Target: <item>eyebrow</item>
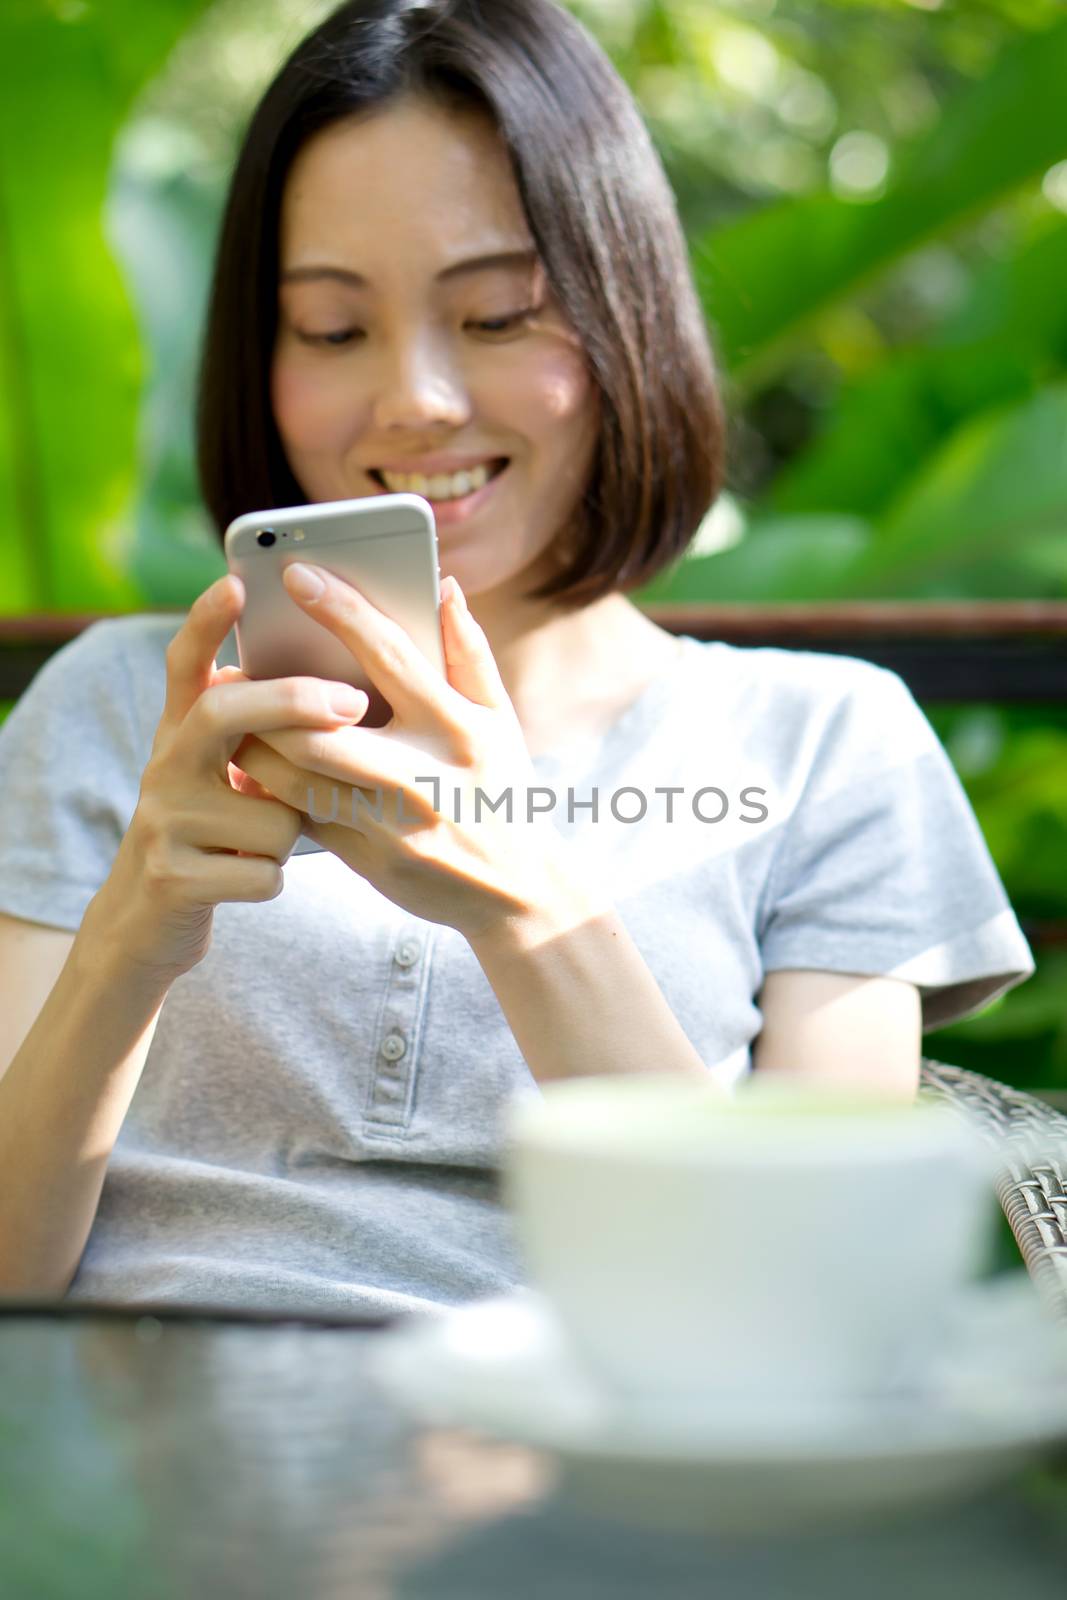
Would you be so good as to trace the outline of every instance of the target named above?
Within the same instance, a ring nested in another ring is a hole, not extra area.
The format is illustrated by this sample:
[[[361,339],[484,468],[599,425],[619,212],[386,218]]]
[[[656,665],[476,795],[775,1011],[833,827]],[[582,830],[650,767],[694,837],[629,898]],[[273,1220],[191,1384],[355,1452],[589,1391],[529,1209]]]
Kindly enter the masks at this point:
[[[537,250],[530,249],[494,253],[453,263],[436,274],[435,281],[444,282],[475,272],[496,269],[533,266],[537,259]],[[310,264],[284,270],[281,274],[281,282],[300,282],[324,279],[337,281],[358,288],[373,287],[365,276],[349,269],[323,264]]]

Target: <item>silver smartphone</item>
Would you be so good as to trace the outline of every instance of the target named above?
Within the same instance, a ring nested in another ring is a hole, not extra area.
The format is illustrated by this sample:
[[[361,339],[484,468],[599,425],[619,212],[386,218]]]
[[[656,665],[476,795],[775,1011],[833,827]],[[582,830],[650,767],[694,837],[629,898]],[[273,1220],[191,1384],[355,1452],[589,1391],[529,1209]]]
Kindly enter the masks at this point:
[[[240,669],[256,680],[307,675],[348,683],[367,692],[371,704],[358,726],[379,728],[389,721],[393,710],[352,652],[334,634],[307,614],[286,591],[281,576],[285,566],[298,559],[322,566],[357,588],[378,608],[402,626],[442,678],[446,676],[439,612],[439,572],[436,527],[431,505],[419,494],[397,493],[242,514],[225,530],[224,547],[229,570],[242,579],[246,602],[234,625]],[[308,839],[294,854],[322,849]]]
[[[390,719],[391,708],[350,650],[332,633],[303,610],[287,592],[281,579],[284,567],[298,559],[322,566],[359,589],[375,606],[401,625],[442,677],[446,674],[439,617],[439,570],[435,521],[430,504],[419,495],[403,493],[313,504],[238,516],[226,530],[224,543],[229,570],[241,578],[247,598],[235,625],[240,669],[253,679],[311,675],[348,683],[367,692],[371,703],[359,725],[378,728]]]

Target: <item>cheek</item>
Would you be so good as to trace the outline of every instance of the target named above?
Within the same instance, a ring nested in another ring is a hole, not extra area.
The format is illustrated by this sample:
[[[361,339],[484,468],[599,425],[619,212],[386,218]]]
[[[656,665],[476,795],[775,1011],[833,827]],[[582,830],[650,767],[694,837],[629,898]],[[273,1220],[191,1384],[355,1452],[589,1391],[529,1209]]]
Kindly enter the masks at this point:
[[[279,356],[273,363],[271,378],[271,396],[274,413],[281,436],[287,447],[295,451],[322,449],[340,443],[359,427],[359,419],[354,410],[351,384],[345,385],[332,375],[313,374],[300,360]]]
[[[539,353],[531,371],[528,392],[538,396],[538,415],[543,430],[549,435],[561,433],[572,447],[578,442],[574,427],[585,421],[595,430],[599,393],[583,354],[563,339],[553,342]]]

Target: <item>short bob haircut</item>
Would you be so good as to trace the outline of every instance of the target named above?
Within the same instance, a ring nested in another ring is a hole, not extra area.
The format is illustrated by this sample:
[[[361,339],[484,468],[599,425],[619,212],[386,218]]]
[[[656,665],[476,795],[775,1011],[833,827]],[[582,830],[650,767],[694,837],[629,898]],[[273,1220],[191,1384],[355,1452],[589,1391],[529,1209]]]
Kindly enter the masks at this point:
[[[199,485],[220,537],[238,513],[304,503],[309,498],[288,466],[270,403],[270,368],[278,318],[279,220],[285,173],[309,137],[334,122],[413,93],[451,110],[476,108],[492,117],[506,145],[529,226],[549,283],[582,344],[600,396],[601,422],[593,472],[560,551],[558,570],[527,598],[565,598],[568,604],[586,604],[616,589],[637,588],[682,555],[722,486],[725,424],[707,327],[695,289],[673,192],[630,91],[589,32],[554,0],[348,0],[305,38],[285,62],[255,110],[237,158],[222,221],[207,314],[198,383],[196,426]]]

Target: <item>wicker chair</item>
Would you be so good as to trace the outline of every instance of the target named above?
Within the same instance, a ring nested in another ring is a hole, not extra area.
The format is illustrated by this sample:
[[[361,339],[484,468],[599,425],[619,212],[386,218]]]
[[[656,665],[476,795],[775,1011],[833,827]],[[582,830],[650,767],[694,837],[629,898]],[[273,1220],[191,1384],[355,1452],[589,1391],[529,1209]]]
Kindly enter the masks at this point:
[[[921,1088],[942,1099],[973,1125],[1002,1158],[996,1182],[997,1196],[1036,1288],[1047,1307],[1067,1325],[1067,1117],[1041,1100],[975,1072],[923,1057],[920,1078]]]

